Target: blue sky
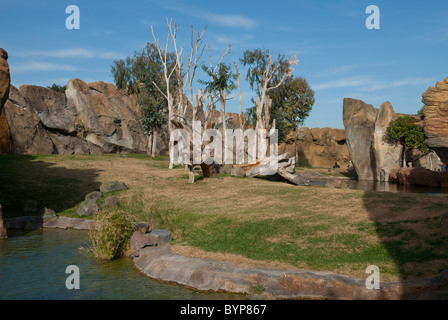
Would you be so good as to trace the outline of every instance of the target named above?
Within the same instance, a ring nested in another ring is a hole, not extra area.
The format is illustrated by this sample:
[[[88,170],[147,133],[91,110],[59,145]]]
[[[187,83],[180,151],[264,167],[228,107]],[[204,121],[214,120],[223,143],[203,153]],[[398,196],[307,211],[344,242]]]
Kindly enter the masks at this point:
[[[171,18],[179,24],[179,41],[188,54],[190,25],[199,31],[207,24],[205,40],[211,47],[213,58],[217,59],[226,48],[228,43],[232,43],[232,51],[224,61],[232,64],[240,58],[245,50],[262,47],[287,56],[296,55],[299,60],[293,75],[305,77],[315,92],[316,102],[305,126],[342,128],[342,103],[344,97],[358,98],[377,107],[389,100],[398,113],[415,113],[422,107],[421,94],[429,87],[448,76],[448,4],[447,0],[421,1],[310,0],[282,1],[195,1],[179,0],[171,1],[131,0],[127,1],[39,0],[15,0],[2,3],[0,46],[8,51],[13,85],[31,84],[45,86],[55,83],[66,84],[69,79],[79,78],[87,82],[98,81],[113,82],[109,67],[113,60],[126,57],[153,40],[149,26],[153,26],[160,42],[165,43],[167,32],[166,18]],[[66,7],[73,4],[80,8],[80,30],[69,30],[65,28]],[[365,26],[367,5],[376,4],[380,10],[380,30],[368,30]],[[253,94],[247,84],[243,83],[243,108],[248,107]],[[228,103],[227,111],[238,112],[238,101],[237,97]]]

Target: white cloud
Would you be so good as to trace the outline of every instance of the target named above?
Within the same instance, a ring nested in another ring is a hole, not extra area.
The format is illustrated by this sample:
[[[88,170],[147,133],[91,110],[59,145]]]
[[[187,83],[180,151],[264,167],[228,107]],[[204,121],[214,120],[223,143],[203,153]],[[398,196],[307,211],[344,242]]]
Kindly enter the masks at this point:
[[[19,53],[18,52],[17,56],[28,57],[40,57],[63,58],[89,58],[110,59],[115,59],[121,57],[122,55],[116,52],[105,51],[105,52],[91,50],[83,48],[68,48],[64,49],[52,51],[30,51]]]
[[[252,29],[257,26],[257,22],[253,19],[247,16],[236,14],[218,14],[196,9],[190,7],[180,6],[176,6],[169,9],[171,9],[196,18],[204,20],[212,24],[217,24],[226,27],[239,28]]]
[[[75,71],[80,70],[77,68],[69,65],[63,64],[58,64],[43,62],[39,62],[35,61],[33,62],[29,62],[21,64],[16,65],[12,65],[11,68],[12,72],[22,72],[43,71]]]
[[[216,14],[210,14],[208,17],[210,21],[216,22],[221,25],[227,27],[237,27],[251,29],[255,27],[256,26],[256,22],[252,19],[248,17],[240,15],[236,15]]]
[[[333,89],[338,88],[355,87],[362,86],[367,84],[372,83],[372,80],[368,78],[364,77],[350,77],[346,78],[343,78],[318,84],[312,85],[313,90]]]
[[[398,87],[418,85],[427,84],[432,81],[431,79],[427,78],[407,78],[405,79],[387,82],[383,82],[360,88],[361,91],[372,91]]]
[[[316,84],[311,86],[315,90],[320,90],[342,88],[356,88],[360,91],[374,91],[405,86],[410,86],[426,84],[432,80],[428,78],[408,78],[397,80],[389,81],[391,80],[381,80],[373,79],[370,77],[348,77]]]

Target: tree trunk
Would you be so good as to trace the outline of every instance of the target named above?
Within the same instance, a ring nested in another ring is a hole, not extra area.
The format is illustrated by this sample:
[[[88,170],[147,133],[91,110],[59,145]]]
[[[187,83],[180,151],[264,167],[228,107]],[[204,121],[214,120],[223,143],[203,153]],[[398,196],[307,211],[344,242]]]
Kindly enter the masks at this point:
[[[223,133],[224,151],[225,151],[227,147],[226,132],[227,127],[226,124],[226,112],[225,107],[226,101],[225,102],[226,97],[226,94],[225,94],[222,89],[220,93],[220,98],[221,112]],[[234,151],[232,150],[231,150],[232,152]]]
[[[188,182],[190,183],[194,183],[195,182],[195,178],[194,167],[193,165],[188,165],[189,174],[189,178]]]
[[[407,147],[403,146],[402,155],[402,167],[405,168],[407,167],[406,162],[406,148]]]
[[[146,156],[151,157],[152,153],[152,136],[154,135],[150,134],[148,136],[147,154],[148,155]]]
[[[298,161],[298,145],[297,134],[297,130],[296,128],[294,136],[295,150],[294,157],[296,165],[297,165]]]
[[[159,129],[155,128],[153,133],[152,142],[151,153],[151,157],[154,158],[156,154],[157,144],[157,140],[158,130]]]

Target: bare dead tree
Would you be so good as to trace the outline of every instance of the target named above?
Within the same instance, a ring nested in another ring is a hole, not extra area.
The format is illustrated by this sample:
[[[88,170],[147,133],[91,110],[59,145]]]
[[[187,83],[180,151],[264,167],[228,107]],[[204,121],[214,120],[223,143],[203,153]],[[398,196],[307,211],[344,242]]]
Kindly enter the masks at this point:
[[[185,129],[192,137],[193,123],[196,119],[197,110],[203,106],[203,102],[202,91],[199,92],[196,98],[196,104],[193,100],[193,83],[197,68],[204,62],[199,62],[205,48],[202,42],[206,27],[195,36],[193,26],[191,26],[190,53],[188,59],[186,70],[184,70],[183,57],[184,49],[178,46],[177,38],[178,24],[167,19],[167,23],[169,30],[165,51],[163,55],[159,44],[154,34],[152,26],[151,28],[162,63],[168,92],[163,94],[168,101],[168,132],[170,136],[174,128]],[[174,67],[168,71],[167,62],[167,56],[169,41],[171,39],[174,47],[175,61]],[[173,98],[170,94],[169,81],[175,72],[177,82],[175,102]],[[185,166],[189,173],[189,182],[194,183],[194,166],[192,161]],[[193,115],[191,119],[187,114],[189,103],[192,107]],[[185,94],[187,84],[190,90],[190,101]],[[170,168],[173,168],[173,160],[170,156]],[[170,138],[170,143],[169,148],[171,153],[173,146]],[[160,91],[156,84],[157,89]]]
[[[151,31],[157,48],[162,65],[164,73],[164,77],[166,84],[166,92],[164,92],[159,88],[155,82],[153,82],[154,85],[167,100],[168,110],[168,134],[171,135],[173,128],[171,121],[174,113],[173,98],[170,92],[170,81],[171,77],[177,68],[177,61],[170,71],[169,69],[168,62],[168,51],[170,36],[172,34],[171,29],[172,20],[168,21],[167,18],[167,23],[169,27],[170,31],[168,34],[167,38],[164,52],[161,50],[158,39],[156,38],[152,25],[151,27]],[[170,154],[173,146],[171,140],[169,143],[169,149]],[[170,157],[170,161],[169,168],[172,169],[173,167],[173,162]],[[175,27],[176,32],[178,27]]]
[[[295,56],[291,56],[288,62],[288,71],[282,75],[282,77],[274,84],[270,84],[271,81],[276,74],[279,69],[280,65],[280,60],[278,56],[273,62],[272,59],[272,55],[271,55],[265,70],[264,70],[262,78],[260,83],[258,83],[259,89],[259,96],[256,102],[257,129],[265,129],[269,130],[270,114],[270,110],[272,101],[267,94],[270,91],[279,87],[285,80],[291,76],[294,70],[294,65],[297,65],[298,60]]]

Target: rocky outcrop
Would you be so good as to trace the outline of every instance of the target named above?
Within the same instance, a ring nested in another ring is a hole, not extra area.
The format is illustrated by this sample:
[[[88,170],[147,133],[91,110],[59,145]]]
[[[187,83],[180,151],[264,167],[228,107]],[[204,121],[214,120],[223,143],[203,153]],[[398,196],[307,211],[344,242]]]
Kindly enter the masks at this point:
[[[425,143],[438,154],[442,161],[446,163],[448,160],[448,77],[443,81],[438,81],[434,87],[431,87],[422,94],[422,101],[425,105],[422,109],[424,116],[424,121],[423,121],[425,136]]]
[[[118,152],[145,152],[147,143],[146,139],[142,133],[140,122],[140,118],[143,116],[142,111],[138,106],[135,98],[121,93],[116,89],[114,85],[107,83],[101,81],[87,84],[79,79],[75,79],[68,82],[65,94],[69,103],[74,105],[79,123],[83,129],[83,135],[86,141],[100,147],[105,153]]]
[[[347,144],[352,162],[357,173],[359,180],[375,180],[375,177],[372,165],[372,161],[374,158],[372,147],[373,139],[373,134],[375,127],[375,122],[378,110],[360,100],[345,98],[343,104],[343,121],[346,132],[347,140]]]
[[[388,102],[383,103],[379,109],[373,108],[373,106],[365,103],[363,101],[349,98],[345,98],[343,108],[343,122],[346,130],[347,140],[347,144],[353,164],[358,176],[358,180],[365,180],[388,181],[389,173],[393,170],[401,167],[401,161],[402,147],[391,145],[383,141],[382,138],[390,121],[395,119],[402,115],[394,112],[392,105]]]
[[[4,110],[9,127],[14,153],[25,154],[97,154],[117,152],[126,153],[142,153],[146,152],[147,140],[140,125],[141,111],[134,97],[119,92],[112,84],[102,82],[86,83],[76,78],[68,82],[65,94],[59,93],[39,86],[23,85],[18,89],[12,86]],[[0,135],[0,140],[4,135]]]
[[[433,171],[428,169],[422,168],[398,168],[400,169],[393,170],[390,174],[390,181],[403,185],[413,185],[433,187],[441,187],[445,188],[448,187],[448,172],[443,172]]]
[[[7,121],[6,117],[5,112],[1,112],[0,115],[0,154],[8,154],[12,153],[13,149],[12,141],[11,139],[8,121]]]
[[[11,144],[9,136],[9,132],[6,120],[3,111],[4,105],[7,99],[9,94],[10,84],[10,79],[9,66],[7,62],[8,56],[7,52],[3,49],[0,48],[0,154],[4,153],[8,153],[11,147]],[[4,224],[2,213],[2,207],[0,203],[0,239],[7,239],[7,231]]]
[[[347,166],[350,161],[350,156],[346,141],[346,134],[344,129],[324,128],[311,128],[299,128],[297,143],[298,155],[298,165],[302,165],[314,167],[331,168],[336,161],[343,168]],[[295,155],[295,150],[294,133],[292,132],[286,137],[285,142],[279,144],[279,153],[283,153],[287,152],[291,155]]]
[[[8,56],[7,52],[3,49],[0,48],[0,154],[6,154],[11,152],[12,148],[12,144],[9,132],[9,128],[3,109],[9,95],[10,85],[10,79],[9,66],[7,62]]]
[[[2,212],[2,207],[0,203],[0,240],[7,239],[7,232],[6,228],[4,224]]]
[[[383,141],[383,137],[386,133],[386,130],[389,122],[397,118],[402,114],[396,114],[390,102],[386,102],[381,105],[376,118],[373,135],[372,147],[374,158],[374,162],[372,167],[375,179],[379,181],[389,181],[389,173],[393,170],[397,169],[402,164],[402,155],[403,147],[400,145],[393,145]]]
[[[9,66],[7,62],[8,56],[7,52],[4,49],[0,48],[0,115],[2,112],[2,110],[5,103],[8,97],[10,85],[10,77]]]

